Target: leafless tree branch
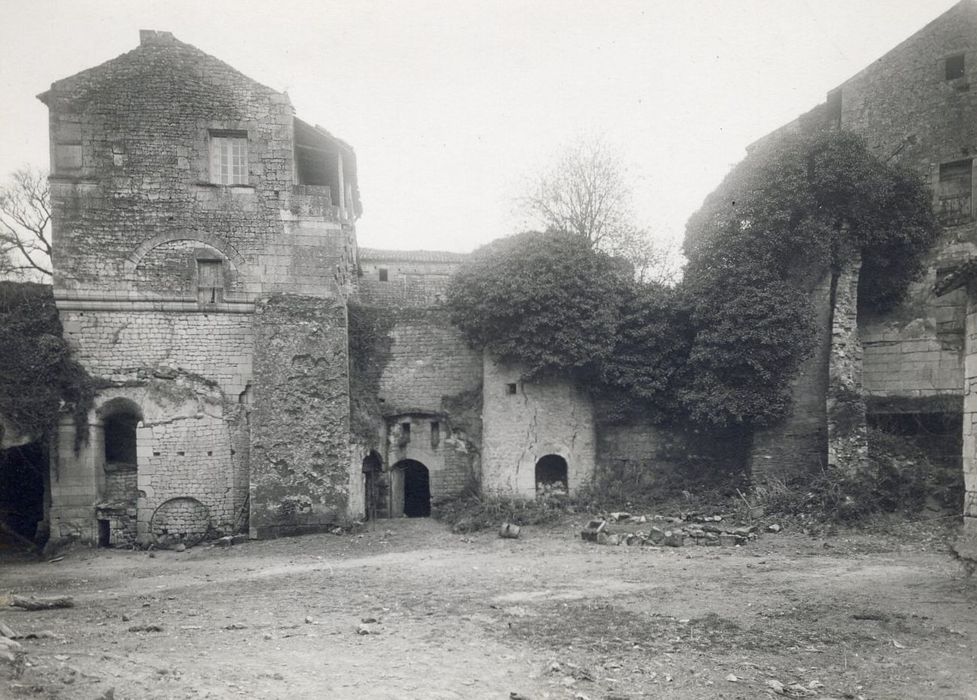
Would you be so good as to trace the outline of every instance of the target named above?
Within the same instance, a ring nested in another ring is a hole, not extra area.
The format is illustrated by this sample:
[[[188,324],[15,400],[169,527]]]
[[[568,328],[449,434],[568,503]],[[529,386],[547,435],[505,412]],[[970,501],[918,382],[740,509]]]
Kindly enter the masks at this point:
[[[47,173],[27,166],[11,174],[9,182],[0,187],[0,274],[26,276],[28,272],[47,280],[51,277],[51,255],[52,251],[50,234],[51,212]]]

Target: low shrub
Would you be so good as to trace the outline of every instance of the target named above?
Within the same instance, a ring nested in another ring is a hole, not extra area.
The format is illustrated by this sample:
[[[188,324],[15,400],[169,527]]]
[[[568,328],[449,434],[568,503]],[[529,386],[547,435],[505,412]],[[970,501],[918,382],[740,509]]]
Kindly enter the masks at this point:
[[[440,501],[432,504],[432,516],[450,525],[454,533],[465,533],[495,528],[506,522],[522,526],[554,523],[567,512],[567,500],[552,494],[547,498],[535,500],[493,496],[482,497],[471,495]]]

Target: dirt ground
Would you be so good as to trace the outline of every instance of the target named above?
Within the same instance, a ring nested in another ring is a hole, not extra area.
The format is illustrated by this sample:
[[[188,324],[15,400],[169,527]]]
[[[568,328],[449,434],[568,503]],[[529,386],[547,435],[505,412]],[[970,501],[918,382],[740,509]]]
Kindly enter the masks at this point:
[[[0,697],[94,698],[586,698],[591,700],[633,698],[977,698],[977,578],[968,578],[935,537],[845,533],[823,540],[786,529],[739,548],[598,546],[580,540],[581,516],[550,528],[524,528],[521,540],[501,540],[493,533],[459,536],[433,520],[381,521],[360,535],[326,535],[247,543],[224,549],[202,545],[181,553],[75,550],[56,562],[0,562],[0,604],[9,593],[75,596],[75,608],[32,612],[0,606],[0,619],[19,633],[28,656],[21,672],[0,662]]]

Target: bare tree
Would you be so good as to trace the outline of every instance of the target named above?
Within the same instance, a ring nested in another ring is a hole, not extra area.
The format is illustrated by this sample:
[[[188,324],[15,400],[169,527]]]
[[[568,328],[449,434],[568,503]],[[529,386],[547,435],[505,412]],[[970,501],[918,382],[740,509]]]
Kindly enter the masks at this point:
[[[51,279],[51,245],[50,226],[51,216],[48,178],[45,172],[27,166],[12,173],[9,182],[0,188],[0,272],[21,277]]]
[[[628,260],[634,265],[637,279],[668,284],[675,281],[674,253],[653,243],[648,231],[636,225],[632,202],[633,196],[627,168],[622,157],[600,138],[581,138],[563,150],[553,163],[532,182],[528,194],[517,199],[517,207],[538,227],[575,234],[588,241],[591,246]]]

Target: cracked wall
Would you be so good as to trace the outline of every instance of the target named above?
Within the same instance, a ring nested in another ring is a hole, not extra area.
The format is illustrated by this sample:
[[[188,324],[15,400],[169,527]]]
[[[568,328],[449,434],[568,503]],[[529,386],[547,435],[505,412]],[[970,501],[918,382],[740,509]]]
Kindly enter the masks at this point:
[[[594,475],[596,445],[593,404],[588,394],[573,383],[562,381],[522,382],[520,368],[504,365],[486,354],[484,358],[482,468],[482,488],[484,492],[531,498],[535,496],[535,465],[540,458],[549,454],[559,455],[567,461],[569,490],[571,495]]]
[[[252,537],[262,538],[321,531],[346,521],[349,515],[351,481],[362,479],[362,474],[353,468],[349,440],[350,420],[347,321],[345,304],[341,300],[291,295],[278,295],[259,302],[255,313],[254,398],[251,415],[250,482],[250,528]]]

